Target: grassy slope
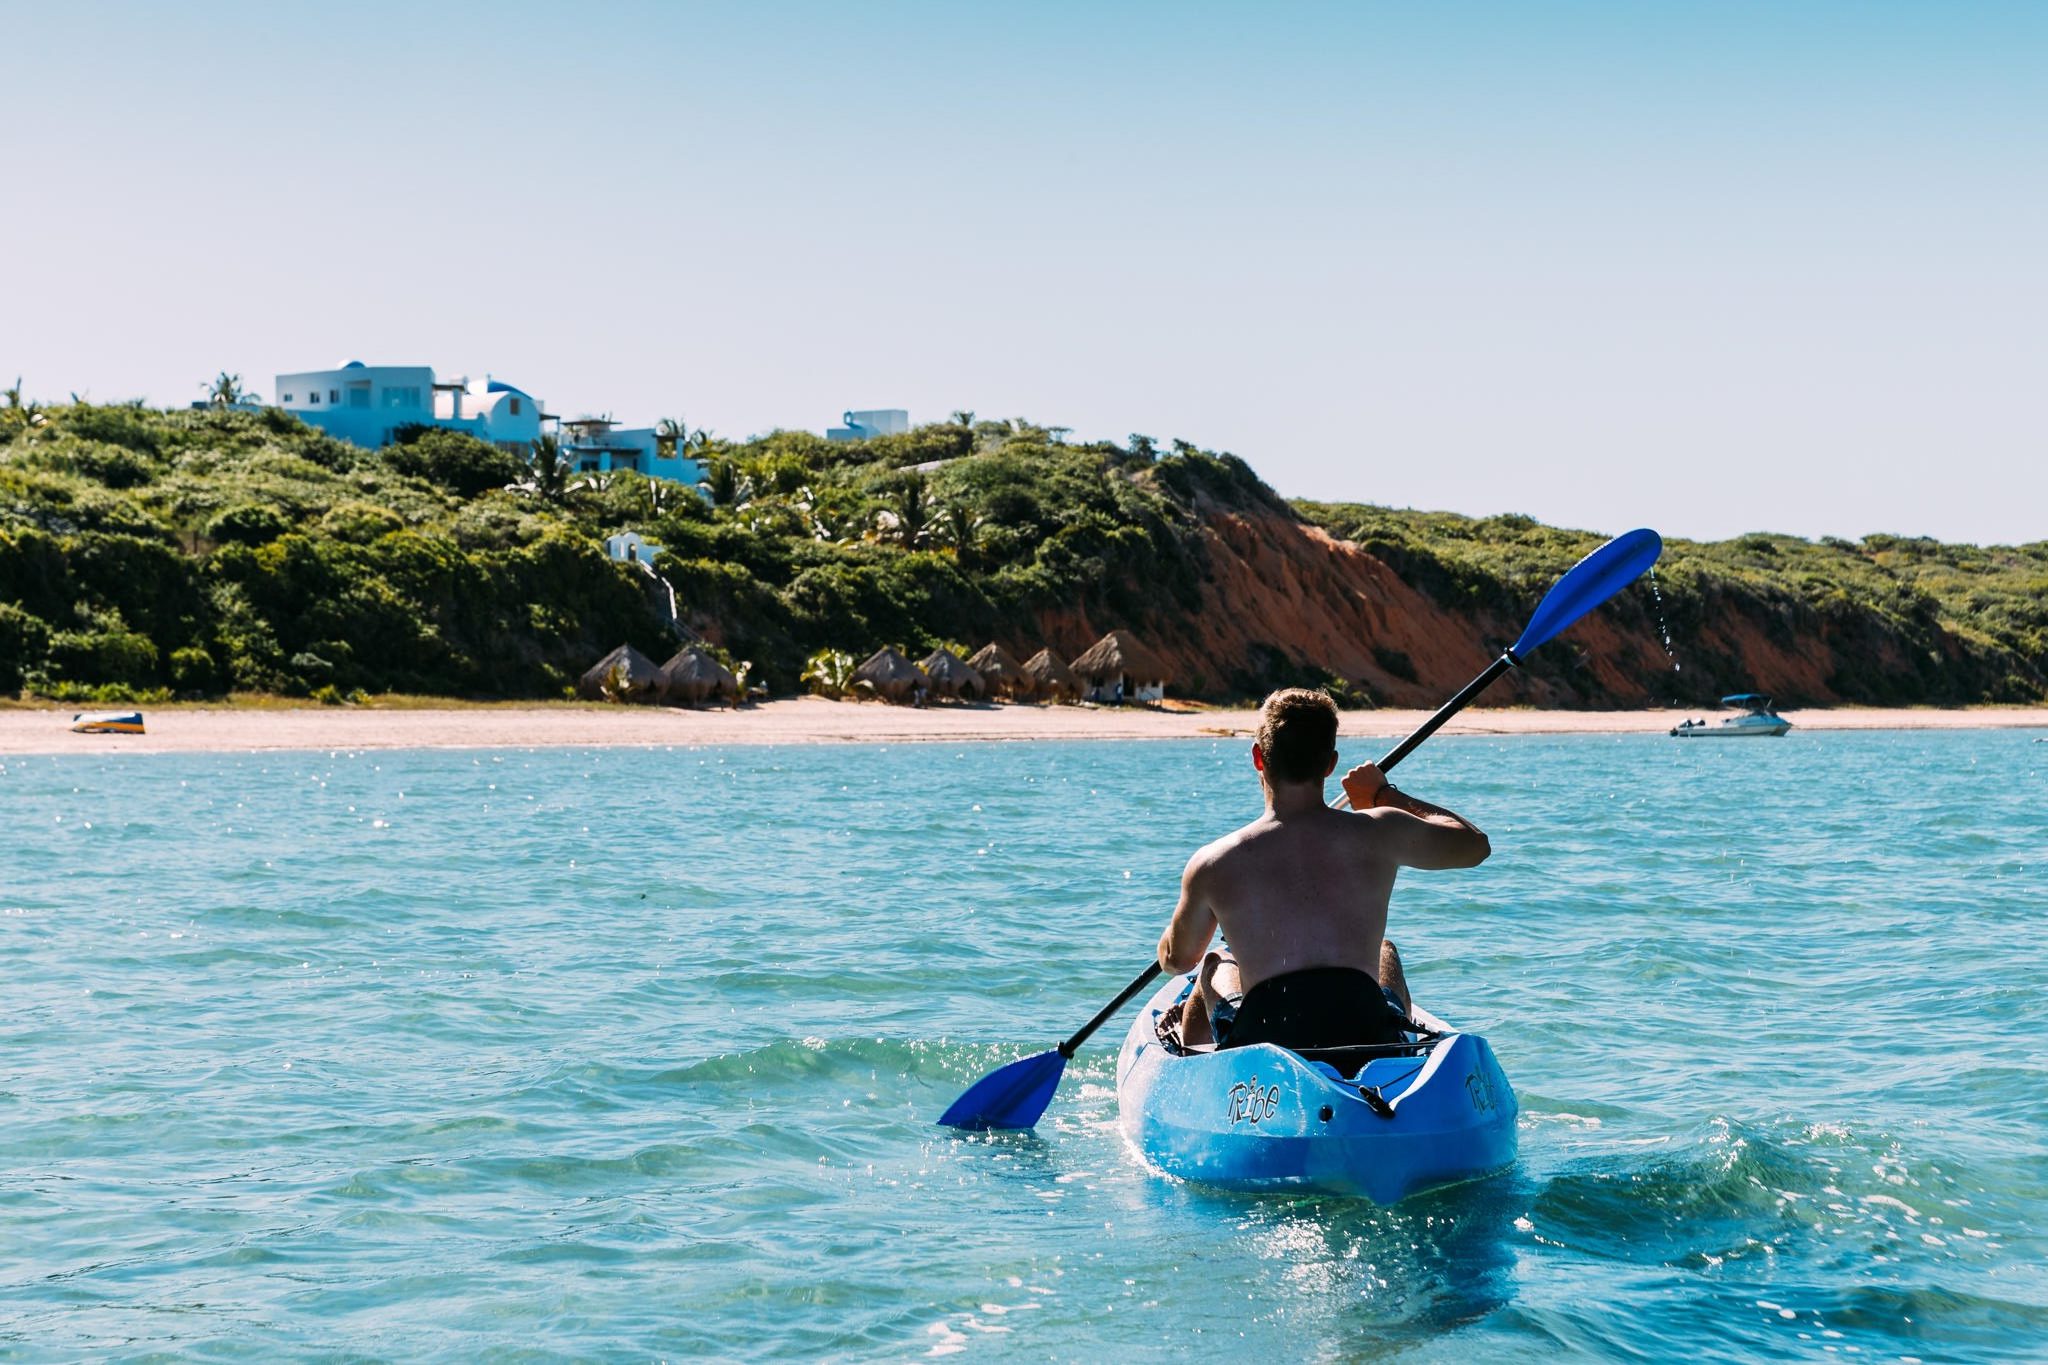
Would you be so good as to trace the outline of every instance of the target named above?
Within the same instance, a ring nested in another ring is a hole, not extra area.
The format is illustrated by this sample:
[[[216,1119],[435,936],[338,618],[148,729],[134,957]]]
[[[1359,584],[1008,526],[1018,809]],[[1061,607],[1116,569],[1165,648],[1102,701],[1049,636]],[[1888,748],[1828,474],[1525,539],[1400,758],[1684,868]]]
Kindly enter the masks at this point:
[[[0,693],[23,687],[58,696],[379,691],[476,697],[552,697],[621,639],[660,657],[674,646],[648,582],[602,555],[602,535],[630,526],[669,549],[661,564],[691,620],[783,692],[814,649],[1033,639],[1049,614],[1136,625],[1202,609],[1215,548],[1203,515],[1227,505],[1288,533],[1296,514],[1366,547],[1426,595],[1456,610],[1520,610],[1597,538],[1512,518],[1473,519],[1339,504],[1283,504],[1239,461],[1186,448],[1158,458],[1108,445],[1070,446],[1028,423],[941,424],[851,447],[792,432],[710,447],[725,504],[713,510],[682,489],[625,476],[554,499],[506,489],[526,474],[521,464],[463,437],[437,437],[405,449],[369,453],[324,437],[282,413],[167,412],[76,404],[39,416],[0,410]],[[1718,544],[1675,544],[1662,574],[1666,617],[1678,636],[1736,616],[1796,642],[1805,630],[1829,637],[1844,698],[1890,702],[2039,701],[2048,660],[2048,545],[1989,550],[1873,537],[1858,545],[1755,536]],[[942,461],[924,476],[903,467]]]

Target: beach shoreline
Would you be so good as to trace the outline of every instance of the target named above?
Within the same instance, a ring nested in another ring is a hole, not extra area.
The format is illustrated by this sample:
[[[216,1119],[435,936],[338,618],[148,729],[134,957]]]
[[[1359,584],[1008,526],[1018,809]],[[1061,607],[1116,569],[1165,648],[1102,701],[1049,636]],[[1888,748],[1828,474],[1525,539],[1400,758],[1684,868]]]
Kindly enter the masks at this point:
[[[923,709],[806,698],[773,700],[736,711],[603,706],[571,703],[385,707],[175,706],[145,709],[149,730],[144,736],[71,734],[70,721],[86,707],[0,708],[0,755],[214,752],[428,748],[630,747],[1250,738],[1258,716],[1252,709],[1171,709],[1012,705],[936,705]],[[1692,713],[1671,708],[1605,712],[1472,707],[1445,725],[1447,736],[1663,733]],[[1955,708],[1839,708],[1784,712],[1798,731],[2048,728],[2048,706]],[[1344,712],[1342,734],[1359,737],[1399,736],[1421,724],[1428,712],[1388,709]]]

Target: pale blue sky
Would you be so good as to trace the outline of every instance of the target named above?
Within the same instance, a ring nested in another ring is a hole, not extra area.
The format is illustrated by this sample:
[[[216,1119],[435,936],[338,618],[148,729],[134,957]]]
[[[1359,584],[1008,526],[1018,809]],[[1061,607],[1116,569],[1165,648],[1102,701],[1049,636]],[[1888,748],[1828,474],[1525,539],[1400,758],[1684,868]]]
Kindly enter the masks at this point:
[[[0,4],[0,113],[9,167],[0,196],[0,369],[40,396],[187,402],[216,369],[239,370],[269,397],[272,374],[351,358],[499,375],[568,412],[606,409],[635,422],[676,414],[725,434],[828,425],[848,406],[1029,416],[1092,436],[1182,437],[1244,455],[1283,492],[1684,534],[1899,532],[2006,541],[2048,538],[2048,174],[2048,5],[1951,3],[1075,4],[776,4],[737,5]]]

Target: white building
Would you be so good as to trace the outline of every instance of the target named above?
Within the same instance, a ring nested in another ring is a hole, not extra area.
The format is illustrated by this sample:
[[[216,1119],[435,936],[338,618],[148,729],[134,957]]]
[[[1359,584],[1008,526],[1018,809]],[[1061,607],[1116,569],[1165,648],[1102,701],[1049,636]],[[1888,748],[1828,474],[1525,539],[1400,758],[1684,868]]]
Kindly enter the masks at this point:
[[[371,449],[391,443],[397,430],[408,425],[431,425],[465,432],[523,456],[530,453],[531,444],[555,418],[544,412],[541,401],[511,385],[490,379],[438,382],[430,366],[368,366],[352,360],[335,369],[276,375],[277,405],[334,436]]]
[[[909,415],[906,409],[847,411],[842,416],[844,426],[829,428],[826,433],[828,439],[836,441],[866,440],[872,437],[907,433],[910,428]]]
[[[663,552],[664,547],[656,543],[644,540],[637,532],[624,531],[606,538],[607,555],[614,561],[650,565]]]

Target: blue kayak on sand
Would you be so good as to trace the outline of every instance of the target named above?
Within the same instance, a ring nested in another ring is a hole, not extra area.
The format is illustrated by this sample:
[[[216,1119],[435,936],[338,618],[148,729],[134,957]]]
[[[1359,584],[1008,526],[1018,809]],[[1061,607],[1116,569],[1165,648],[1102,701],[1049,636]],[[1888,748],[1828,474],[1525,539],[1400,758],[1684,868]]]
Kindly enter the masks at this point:
[[[1173,977],[1140,1011],[1119,1054],[1117,1086],[1122,1130],[1148,1162],[1170,1175],[1226,1188],[1363,1196],[1385,1205],[1422,1190],[1490,1174],[1512,1163],[1516,1153],[1517,1098],[1487,1043],[1478,1035],[1460,1034],[1418,1008],[1412,1019],[1430,1031],[1402,1044],[1296,1053],[1270,1044],[1188,1052],[1161,1038],[1160,1021],[1189,988],[1192,976]]]

